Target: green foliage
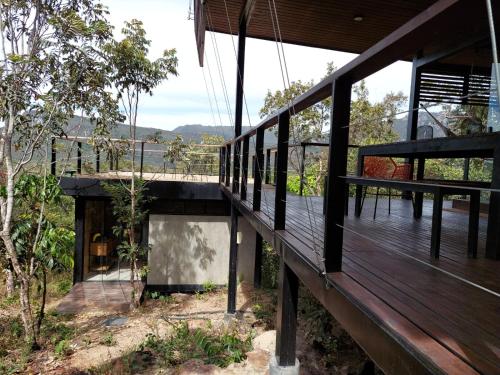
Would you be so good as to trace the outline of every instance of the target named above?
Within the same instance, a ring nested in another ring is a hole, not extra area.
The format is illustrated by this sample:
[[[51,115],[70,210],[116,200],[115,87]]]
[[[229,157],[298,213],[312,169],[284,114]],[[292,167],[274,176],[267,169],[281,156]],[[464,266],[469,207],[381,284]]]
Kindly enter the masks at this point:
[[[101,338],[100,343],[102,345],[108,346],[109,347],[114,346],[118,343],[117,342],[112,332],[106,332],[106,334]]]
[[[217,286],[216,285],[213,281],[209,280],[207,280],[202,284],[203,290],[204,292],[208,293],[212,293],[216,291],[217,290]]]
[[[16,216],[12,230],[12,238],[19,258],[28,261],[35,257],[37,264],[41,265],[46,270],[54,270],[59,271],[73,269],[74,232],[50,221],[46,210],[48,206],[58,205],[61,201],[62,191],[56,178],[52,175],[42,176],[23,174],[16,183],[14,191],[19,210]]]
[[[145,351],[151,351],[154,357],[166,367],[172,367],[183,363],[190,359],[197,359],[201,360],[206,364],[212,364],[222,367],[226,367],[232,363],[237,363],[243,361],[246,357],[246,352],[252,349],[251,342],[253,336],[249,335],[245,338],[240,338],[236,331],[232,331],[228,330],[217,333],[213,333],[199,328],[190,330],[187,322],[182,322],[173,326],[173,334],[167,338],[163,339],[153,334],[149,334],[146,339],[140,346],[140,350]]]
[[[311,346],[321,353],[321,357],[322,365],[328,368],[333,367],[340,358],[344,358],[354,353],[354,357],[358,361],[362,361],[366,357],[364,353],[340,326],[333,317],[311,294],[306,288],[300,288],[298,309],[299,313],[299,319],[305,332],[305,338]]]
[[[271,245],[264,241],[263,247],[262,262],[262,285],[264,288],[273,289],[277,288],[278,283],[279,263],[279,255],[275,251]]]
[[[175,302],[175,298],[171,295],[166,295],[161,293],[157,291],[151,291],[153,292],[148,291],[147,293],[146,291],[146,296],[151,299],[156,300],[167,303],[173,303]]]
[[[290,133],[293,139],[298,142],[302,141],[306,141],[321,137],[325,127],[329,124],[331,99],[326,99],[292,116],[290,120]],[[269,90],[264,100],[264,104],[259,113],[261,118],[267,117],[278,110],[290,104],[292,100],[304,93],[314,86],[314,81],[303,82],[299,80],[290,83],[290,87],[282,91],[278,90],[272,94]],[[327,63],[326,75],[333,73],[336,69],[333,63]]]
[[[58,358],[62,358],[69,355],[72,351],[71,350],[69,341],[68,341],[64,339],[56,343],[54,349],[54,353]]]
[[[100,2],[92,0],[72,1],[57,0],[48,2],[30,1],[2,1],[1,23],[3,26],[1,32],[2,44],[5,48],[0,55],[1,64],[0,75],[0,119],[6,122],[13,121],[12,138],[13,145],[24,155],[18,164],[29,163],[34,152],[42,146],[49,135],[60,135],[68,121],[76,111],[83,111],[103,127],[114,122],[119,117],[117,103],[106,90],[109,85],[109,65],[102,54],[102,45],[112,36],[112,27],[106,20],[107,10]]]
[[[149,60],[148,55],[151,41],[146,38],[146,34],[141,21],[134,19],[129,22],[125,22],[125,27],[121,30],[124,37],[121,41],[113,41],[105,46],[110,65],[114,68],[113,81],[121,96],[126,92],[135,93],[136,97],[142,93],[151,94],[153,89],[164,80],[171,75],[177,75],[177,69],[178,62],[175,49],[170,49],[164,50],[162,57],[154,61]]]
[[[111,196],[112,210],[116,223],[112,230],[114,234],[121,242],[117,247],[120,258],[129,261],[143,257],[148,253],[149,247],[130,241],[131,231],[138,232],[148,213],[146,205],[154,199],[147,195],[147,189],[145,180],[135,178],[135,192],[133,198],[131,194],[131,181],[105,182],[102,184],[105,191]],[[132,213],[132,198],[134,201],[134,213]]]

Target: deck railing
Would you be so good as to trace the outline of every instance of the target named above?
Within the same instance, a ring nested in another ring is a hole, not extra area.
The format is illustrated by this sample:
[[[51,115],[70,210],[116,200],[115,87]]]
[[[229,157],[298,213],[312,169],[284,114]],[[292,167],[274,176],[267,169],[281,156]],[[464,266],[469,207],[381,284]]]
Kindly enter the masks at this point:
[[[445,26],[453,8],[460,8],[461,4],[441,1],[433,5],[426,11],[413,18],[411,22],[399,28],[377,43],[353,60],[289,103],[265,119],[254,128],[226,143],[220,152],[230,155],[231,147],[234,147],[236,165],[234,171],[239,173],[239,162],[241,155],[241,144],[249,145],[249,138],[255,136],[255,150],[257,163],[259,170],[255,175],[254,188],[254,210],[259,210],[262,186],[263,144],[265,130],[274,126],[278,127],[275,209],[274,225],[276,230],[284,229],[286,210],[286,190],[290,117],[328,97],[332,97],[332,115],[331,115],[327,186],[325,197],[325,222],[324,255],[326,272],[340,271],[342,263],[343,232],[346,184],[343,178],[346,174],[349,130],[351,91],[352,85],[396,61],[412,55],[421,47],[421,41],[431,38],[438,33],[446,35],[451,31]],[[221,179],[229,187],[230,175],[230,163],[225,156],[225,171]],[[233,181],[233,193],[242,193],[239,189],[240,179],[236,177]],[[242,176],[244,183],[247,176],[244,172]]]
[[[119,139],[106,139],[106,146],[95,146],[89,137],[67,136],[69,137],[53,137],[51,141],[51,161],[50,166],[52,174],[78,175],[95,176],[105,177],[106,173],[125,178],[131,173],[131,140]],[[218,160],[220,156],[218,152],[220,145],[186,144],[186,148],[183,152],[184,158],[180,160],[171,161],[167,155],[168,144],[144,140],[136,140],[136,149],[135,156],[137,176],[143,178],[152,175],[171,175],[175,177],[192,176],[216,177],[219,173],[217,170]],[[104,165],[105,158],[108,165]],[[118,147],[109,147],[111,144]]]

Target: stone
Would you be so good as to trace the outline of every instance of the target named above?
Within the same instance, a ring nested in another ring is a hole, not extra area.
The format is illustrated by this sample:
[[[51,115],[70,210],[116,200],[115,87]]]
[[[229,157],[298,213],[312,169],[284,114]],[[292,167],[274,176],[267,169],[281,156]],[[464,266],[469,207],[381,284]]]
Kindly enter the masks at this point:
[[[268,367],[269,361],[271,356],[269,352],[261,349],[256,349],[250,352],[247,352],[247,363],[256,370],[264,370]]]
[[[274,330],[270,330],[272,331],[267,331],[257,336],[253,339],[253,348],[256,349],[260,349],[268,352],[272,354],[274,354],[275,350],[276,340],[276,331]]]

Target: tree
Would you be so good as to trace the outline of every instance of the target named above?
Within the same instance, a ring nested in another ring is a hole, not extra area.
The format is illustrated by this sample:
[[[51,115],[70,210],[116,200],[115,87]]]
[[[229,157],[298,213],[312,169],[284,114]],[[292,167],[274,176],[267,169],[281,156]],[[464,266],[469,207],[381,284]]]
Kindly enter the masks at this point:
[[[406,97],[400,92],[387,94],[381,102],[373,103],[369,102],[369,93],[364,80],[353,87],[353,98],[351,104],[351,111],[349,133],[349,144],[362,145],[395,141],[399,135],[393,130],[393,125],[396,115],[406,101]],[[331,100],[326,99],[291,117],[290,144],[325,138],[324,132],[329,129]],[[307,154],[305,167],[304,178],[305,194],[318,195],[323,192],[324,178],[327,173],[327,164],[328,150],[311,148],[313,151]],[[314,81],[304,83],[298,81],[291,83],[290,87],[282,91],[277,91],[273,94],[267,93],[263,107],[260,111],[261,118],[267,116],[281,108],[287,106],[294,99],[305,92],[314,85]],[[299,174],[301,159],[298,150],[294,148],[290,152],[290,164],[296,172],[288,177],[288,190],[299,193],[300,179]],[[350,153],[348,169],[353,170],[356,154]],[[328,63],[325,77],[334,72],[336,68],[332,63]]]
[[[38,309],[34,326],[35,335],[38,337],[45,313],[47,286],[47,275],[49,271],[58,270],[70,270],[73,266],[74,232],[53,222],[49,217],[47,209],[49,205],[57,205],[61,204],[62,190],[58,184],[57,178],[51,175],[39,176],[25,173],[17,181],[15,187],[15,196],[18,203],[18,211],[13,222],[12,237],[18,258],[34,277],[38,283],[38,287],[41,300],[38,304]],[[28,297],[32,297],[31,292]]]
[[[175,49],[168,49],[163,52],[163,57],[153,61],[148,58],[149,48],[151,41],[146,38],[146,34],[141,21],[133,19],[129,22],[125,22],[125,27],[121,30],[124,37],[121,41],[113,41],[107,44],[105,49],[113,72],[112,78],[128,122],[130,134],[131,150],[131,170],[132,174],[130,184],[121,183],[119,186],[130,194],[130,214],[132,219],[123,223],[128,231],[128,243],[127,247],[123,244],[122,251],[127,253],[130,261],[131,273],[131,281],[133,297],[132,301],[134,306],[138,306],[140,301],[139,286],[137,280],[137,256],[140,248],[137,242],[135,232],[136,219],[142,216],[138,208],[138,199],[143,193],[144,183],[136,179],[135,163],[136,153],[136,129],[140,95],[147,94],[152,95],[153,89],[170,76],[177,75],[177,69],[178,62]]]
[[[5,184],[0,199],[1,236],[7,258],[11,264],[19,283],[21,314],[27,341],[36,346],[37,335],[29,293],[30,286],[34,273],[30,267],[24,267],[18,255],[12,236],[13,218],[16,207],[15,181],[39,149],[51,136],[64,134],[64,126],[77,110],[95,120],[98,129],[103,129],[118,118],[117,104],[111,93],[107,92],[109,68],[100,49],[111,36],[111,28],[105,19],[107,11],[97,0],[66,1],[62,0],[42,1],[26,0],[22,1],[2,1],[0,9],[0,120],[4,123],[0,137],[0,168],[5,176]],[[14,152],[19,156],[16,160]]]
[[[175,138],[166,142],[167,147],[164,153],[164,161],[169,163],[174,166],[175,173],[177,169],[177,163],[183,163],[187,162],[188,153],[190,146],[184,142],[183,137],[177,134]]]

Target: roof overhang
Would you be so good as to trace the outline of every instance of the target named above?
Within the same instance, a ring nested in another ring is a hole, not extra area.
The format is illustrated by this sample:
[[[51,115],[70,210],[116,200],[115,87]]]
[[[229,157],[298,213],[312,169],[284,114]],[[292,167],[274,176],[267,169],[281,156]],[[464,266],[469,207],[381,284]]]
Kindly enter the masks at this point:
[[[241,19],[246,14],[250,20],[247,27],[247,37],[274,41],[280,38],[277,31],[278,24],[282,42],[286,43],[360,54],[437,2],[436,0],[337,0],[333,1],[307,0],[195,0],[195,30],[200,66],[203,66],[205,32],[210,31],[237,35]],[[470,19],[459,19],[460,25],[453,34],[452,38],[448,40],[436,35],[436,38],[427,40],[422,46],[421,55],[426,56],[434,54],[444,48],[451,48],[459,42],[477,40],[488,37],[488,26],[484,1],[463,0],[474,8],[485,8],[482,12],[473,11]],[[471,60],[461,55],[460,64],[468,64]],[[410,54],[402,59],[412,60],[414,56]],[[270,14],[275,14],[273,28],[273,19]],[[484,15],[477,19],[477,13]]]

